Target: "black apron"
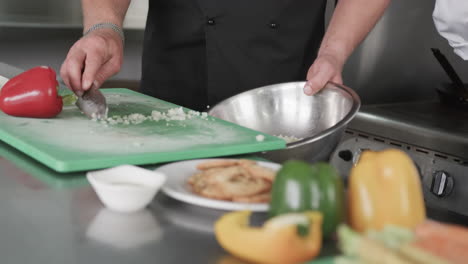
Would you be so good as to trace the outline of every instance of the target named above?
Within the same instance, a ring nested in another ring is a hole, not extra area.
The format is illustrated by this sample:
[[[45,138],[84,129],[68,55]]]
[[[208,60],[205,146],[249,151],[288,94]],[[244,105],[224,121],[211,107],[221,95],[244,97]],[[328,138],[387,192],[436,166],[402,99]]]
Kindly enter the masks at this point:
[[[292,81],[304,80],[308,69],[314,60],[324,33],[324,19],[326,0],[150,0],[145,34],[142,64],[141,92],[195,110],[206,110],[207,105],[213,105],[231,96],[250,89],[270,84]]]

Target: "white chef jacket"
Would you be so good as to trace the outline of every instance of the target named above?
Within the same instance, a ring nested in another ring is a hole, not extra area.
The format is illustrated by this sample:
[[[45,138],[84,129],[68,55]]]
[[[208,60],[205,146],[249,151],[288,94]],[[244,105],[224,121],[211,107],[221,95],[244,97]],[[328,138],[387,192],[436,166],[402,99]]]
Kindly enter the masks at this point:
[[[433,19],[436,27],[441,36],[447,39],[450,45],[454,48],[454,52],[465,60],[468,60],[468,0],[436,0],[435,8],[433,14]]]

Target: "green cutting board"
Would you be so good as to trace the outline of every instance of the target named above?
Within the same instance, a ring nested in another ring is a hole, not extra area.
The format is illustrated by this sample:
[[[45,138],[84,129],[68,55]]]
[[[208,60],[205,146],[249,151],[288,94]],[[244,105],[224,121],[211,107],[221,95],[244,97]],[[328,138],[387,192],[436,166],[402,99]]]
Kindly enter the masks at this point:
[[[32,177],[51,188],[55,189],[72,188],[89,184],[86,178],[86,171],[82,171],[63,173],[54,171],[54,170],[44,165],[36,160],[12,147],[0,141],[0,162],[2,158],[6,159],[19,169],[25,173],[26,177]],[[235,155],[228,158],[241,159],[251,159],[255,160],[266,161],[265,159],[251,155]],[[159,163],[157,164],[151,164],[140,166],[146,169],[153,170],[166,163]],[[0,176],[2,174],[1,165],[0,163]]]
[[[66,106],[58,116],[52,119],[41,119],[12,117],[0,112],[0,139],[8,144],[21,151],[54,170],[61,172],[71,172],[105,168],[123,164],[140,165],[189,159],[233,155],[280,149],[285,147],[285,143],[282,139],[212,117],[204,118],[198,116],[184,120],[158,121],[148,120],[138,124],[106,124],[90,120],[81,113],[76,106]],[[137,113],[147,116],[151,115],[152,111],[166,112],[170,109],[179,106],[126,89],[115,89],[103,89],[109,108],[109,118],[115,115],[122,116]],[[257,135],[264,135],[264,141],[257,141]]]

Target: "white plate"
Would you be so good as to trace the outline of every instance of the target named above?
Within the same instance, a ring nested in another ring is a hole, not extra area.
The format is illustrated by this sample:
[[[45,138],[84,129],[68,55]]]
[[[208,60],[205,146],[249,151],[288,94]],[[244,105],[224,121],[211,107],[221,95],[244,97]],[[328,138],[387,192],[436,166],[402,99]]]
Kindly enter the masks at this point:
[[[216,160],[214,159],[199,159],[195,160],[190,160],[172,163],[160,167],[156,169],[157,172],[161,172],[167,176],[167,180],[162,189],[162,191],[172,198],[188,203],[200,206],[217,209],[233,211],[238,210],[249,210],[259,212],[263,212],[268,210],[268,203],[243,203],[219,200],[202,197],[192,192],[187,181],[190,177],[198,171],[196,167],[198,163],[209,160]],[[259,165],[270,168],[278,171],[281,165],[276,163],[257,161]]]

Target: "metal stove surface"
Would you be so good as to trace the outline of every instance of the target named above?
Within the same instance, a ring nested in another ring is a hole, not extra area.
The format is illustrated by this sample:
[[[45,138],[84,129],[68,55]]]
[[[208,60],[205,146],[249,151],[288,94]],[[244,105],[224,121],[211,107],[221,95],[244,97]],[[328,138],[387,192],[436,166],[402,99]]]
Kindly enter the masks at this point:
[[[349,126],[350,129],[364,132],[412,144],[419,147],[433,150],[462,158],[468,161],[468,110],[462,110],[441,105],[437,100],[433,102],[423,102],[392,104],[386,105],[364,106],[362,110]]]
[[[389,148],[398,148],[409,154],[415,162],[420,172],[426,204],[428,207],[439,208],[468,216],[468,186],[468,112],[444,106],[437,102],[418,102],[383,105],[363,106],[355,118],[348,126],[345,135],[333,154],[330,161],[339,170],[342,175],[347,176],[351,167],[364,149],[379,150]]]

